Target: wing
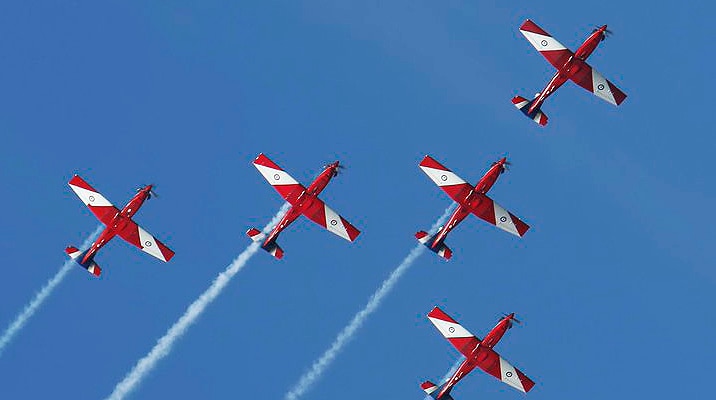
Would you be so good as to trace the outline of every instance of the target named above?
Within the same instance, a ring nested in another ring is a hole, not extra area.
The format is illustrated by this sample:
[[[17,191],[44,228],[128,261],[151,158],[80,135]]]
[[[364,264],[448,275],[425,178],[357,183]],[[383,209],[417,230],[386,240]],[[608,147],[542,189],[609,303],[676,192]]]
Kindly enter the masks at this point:
[[[455,372],[443,386],[441,390],[435,398],[441,398],[453,388],[455,384],[472,371],[477,365],[472,359],[466,358],[461,364]]]
[[[423,171],[431,180],[451,197],[455,201],[459,203],[463,202],[465,198],[474,187],[468,183],[454,173],[431,157],[426,155],[419,165]]]
[[[286,172],[262,153],[253,161],[253,164],[263,176],[278,192],[284,199],[290,202],[306,189]]]
[[[322,200],[315,198],[310,206],[303,211],[303,215],[329,231],[351,242],[355,240],[360,233],[361,232],[357,229],[346,220],[326,205]]]
[[[570,78],[578,85],[591,92],[598,97],[614,105],[620,105],[625,99],[627,95],[597,71],[585,62],[582,65],[580,70]]]
[[[549,34],[534,23],[528,19],[520,26],[520,31],[533,46],[537,50],[557,69],[561,68],[569,59],[574,54]]]
[[[472,350],[480,343],[480,340],[439,308],[435,307],[427,316],[430,321],[449,342],[462,354],[467,357],[471,354]]]
[[[484,371],[516,389],[526,393],[531,390],[535,383],[498,354],[493,350],[489,348],[483,348],[482,351],[483,352],[476,363]]]
[[[485,195],[484,194],[483,201],[488,203],[485,207],[482,202],[479,208],[482,212],[478,213],[473,210],[473,214],[487,222],[514,235],[522,237],[530,227],[527,224],[492,200],[492,199]]]
[[[110,223],[119,210],[114,206],[101,194],[80,177],[78,175],[74,175],[68,183],[70,187],[80,199],[100,221],[106,225]]]
[[[163,261],[168,261],[173,257],[175,253],[161,242],[133,221],[129,220],[126,226],[118,232],[119,236],[129,243],[139,248],[143,251]]]

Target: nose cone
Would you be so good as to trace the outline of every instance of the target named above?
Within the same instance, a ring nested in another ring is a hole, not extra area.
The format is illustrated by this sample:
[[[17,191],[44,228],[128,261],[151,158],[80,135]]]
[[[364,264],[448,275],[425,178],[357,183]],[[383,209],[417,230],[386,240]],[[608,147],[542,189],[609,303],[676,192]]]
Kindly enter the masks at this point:
[[[507,161],[506,157],[501,158],[498,162],[500,164],[504,165]]]

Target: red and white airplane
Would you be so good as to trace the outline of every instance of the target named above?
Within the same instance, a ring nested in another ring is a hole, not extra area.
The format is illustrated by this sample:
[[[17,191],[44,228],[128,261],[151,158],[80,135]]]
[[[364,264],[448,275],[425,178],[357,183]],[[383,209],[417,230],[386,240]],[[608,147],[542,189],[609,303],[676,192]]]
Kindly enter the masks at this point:
[[[518,95],[512,99],[513,104],[527,116],[542,126],[546,125],[548,118],[541,110],[542,104],[551,94],[568,80],[572,81],[602,99],[612,104],[617,105],[621,104],[627,96],[622,91],[588,64],[586,60],[610,32],[605,25],[595,29],[574,54],[544,30],[528,19],[520,26],[520,31],[525,37],[557,70],[555,74],[544,89],[530,101]]]
[[[421,161],[420,167],[430,179],[451,197],[458,205],[446,224],[439,228],[438,232],[432,236],[424,231],[417,232],[415,236],[423,244],[431,250],[447,260],[451,258],[452,252],[444,243],[447,234],[471,213],[497,227],[515,235],[522,237],[529,228],[529,226],[488,197],[487,193],[509,164],[505,157],[494,163],[491,167],[474,187],[428,155]]]
[[[355,240],[361,232],[325,204],[318,196],[325,188],[333,177],[337,176],[341,167],[338,161],[328,164],[316,179],[306,188],[299,183],[281,168],[262,153],[254,160],[253,164],[264,177],[292,207],[286,213],[268,235],[255,228],[248,229],[247,234],[253,241],[263,241],[261,247],[275,257],[281,259],[284,253],[276,242],[278,235],[301,215],[303,215],[329,231],[351,242]]]
[[[455,384],[477,367],[516,389],[526,393],[532,389],[535,383],[498,354],[493,348],[513,324],[519,322],[515,317],[514,313],[504,316],[492,330],[481,340],[472,334],[461,325],[436,306],[428,315],[428,319],[451,344],[466,358],[452,376],[439,387],[430,381],[423,382],[420,387],[434,399],[453,400],[450,393]]]
[[[132,218],[147,199],[151,198],[154,194],[152,190],[153,184],[137,189],[137,194],[120,210],[113,205],[101,194],[76,174],[69,182],[69,186],[90,210],[106,227],[87,250],[82,251],[73,246],[67,247],[65,251],[75,262],[86,269],[95,276],[100,276],[101,269],[94,260],[96,252],[117,235],[129,243],[139,248],[143,251],[163,261],[168,261],[174,256],[174,252],[133,221]]]

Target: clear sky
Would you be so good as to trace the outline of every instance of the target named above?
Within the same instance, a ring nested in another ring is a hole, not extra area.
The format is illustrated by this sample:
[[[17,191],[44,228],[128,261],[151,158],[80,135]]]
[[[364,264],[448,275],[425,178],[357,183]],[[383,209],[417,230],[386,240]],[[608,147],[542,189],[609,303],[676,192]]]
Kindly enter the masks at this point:
[[[244,231],[267,223],[283,202],[249,163],[262,151],[306,185],[326,163],[338,159],[348,167],[323,193],[322,198],[363,232],[353,245],[301,219],[278,240],[287,254],[281,262],[258,252],[131,397],[135,399],[180,398],[282,398],[415,245],[414,232],[429,228],[451,202],[416,166],[429,153],[467,180],[475,183],[494,160],[506,155],[514,165],[493,187],[490,196],[533,227],[521,240],[470,217],[446,239],[455,256],[448,264],[429,252],[422,255],[306,397],[311,399],[422,398],[419,382],[439,379],[458,356],[424,316],[436,304],[482,337],[504,312],[516,312],[525,325],[509,332],[495,349],[537,382],[529,399],[679,398],[704,397],[714,370],[715,302],[713,153],[716,149],[712,119],[713,7],[710,3],[604,2],[405,1],[383,2],[314,1],[2,2],[0,10],[0,174],[3,184],[0,251],[7,256],[0,290],[2,330],[65,261],[64,246],[81,244],[98,224],[65,183],[77,172],[121,207],[140,185],[154,183],[160,198],[148,201],[134,219],[178,253],[167,265],[116,239],[96,257],[105,274],[98,280],[76,267],[0,357],[0,398],[103,398],[225,267],[251,242]],[[516,93],[528,97],[542,89],[554,71],[517,30],[528,17],[573,50],[597,25],[608,24],[614,34],[596,50],[589,63],[629,95],[618,109],[569,82],[543,105],[551,123],[543,129],[522,116],[509,101]],[[452,391],[456,398],[518,399],[523,395],[477,370]]]

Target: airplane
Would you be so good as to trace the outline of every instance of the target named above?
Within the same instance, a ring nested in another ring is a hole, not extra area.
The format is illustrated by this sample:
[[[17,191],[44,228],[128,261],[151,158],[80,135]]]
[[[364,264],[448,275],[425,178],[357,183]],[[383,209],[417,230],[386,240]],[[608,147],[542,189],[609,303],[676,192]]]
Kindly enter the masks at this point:
[[[113,205],[101,194],[78,175],[74,175],[68,183],[70,187],[80,199],[90,210],[106,227],[88,249],[83,251],[73,246],[66,247],[65,251],[76,263],[83,267],[94,276],[100,276],[101,269],[94,259],[97,253],[103,246],[117,235],[129,243],[137,247],[143,251],[165,262],[169,261],[176,254],[131,219],[146,201],[154,196],[153,185],[137,188],[137,194],[120,210]]]
[[[592,33],[580,46],[574,54],[572,52],[533,22],[528,19],[520,26],[520,31],[531,44],[558,70],[542,91],[536,94],[532,101],[516,95],[511,102],[526,116],[542,126],[547,124],[548,116],[541,111],[541,106],[548,97],[568,80],[572,81],[602,99],[616,106],[621,104],[626,99],[626,94],[589,65],[586,61],[599,44],[611,33],[605,25],[594,29]]]
[[[337,176],[341,167],[338,161],[325,165],[323,170],[319,175],[307,188],[302,185],[266,156],[262,152],[252,163],[262,175],[292,207],[284,214],[279,222],[268,235],[255,228],[250,229],[245,233],[255,242],[262,241],[261,248],[280,260],[285,254],[276,242],[278,235],[301,215],[306,217],[329,231],[351,242],[355,240],[361,232],[325,204],[318,196],[325,188],[333,177]]]
[[[452,250],[444,244],[447,234],[471,213],[497,227],[515,235],[522,237],[529,228],[529,226],[488,197],[487,193],[502,173],[506,170],[509,163],[505,157],[493,163],[491,167],[474,187],[427,154],[419,166],[428,177],[454,200],[459,205],[444,226],[440,227],[437,233],[433,235],[421,230],[414,235],[418,241],[443,258],[449,260],[452,256]]]
[[[455,384],[477,367],[512,387],[525,393],[530,391],[536,384],[492,349],[514,323],[521,323],[515,317],[514,312],[500,319],[496,326],[481,340],[476,337],[448,315],[436,306],[427,316],[430,321],[449,342],[466,358],[454,373],[446,382],[439,386],[429,381],[422,382],[421,387],[431,398],[438,400],[453,400],[450,392]]]

